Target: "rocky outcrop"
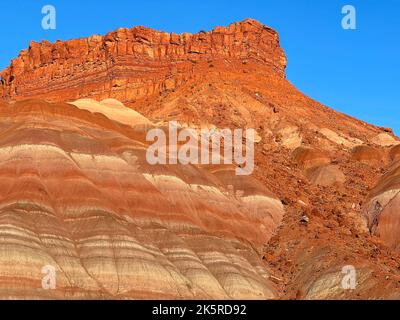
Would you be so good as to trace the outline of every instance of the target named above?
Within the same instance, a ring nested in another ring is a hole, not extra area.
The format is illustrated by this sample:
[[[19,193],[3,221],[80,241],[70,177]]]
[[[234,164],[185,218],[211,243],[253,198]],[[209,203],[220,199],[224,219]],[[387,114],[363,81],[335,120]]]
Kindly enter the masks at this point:
[[[373,143],[380,146],[387,147],[388,147],[399,144],[399,141],[393,138],[393,136],[385,132],[384,132],[382,133],[381,133],[372,139],[372,143]]]
[[[341,170],[339,166],[335,165],[326,165],[324,166],[319,166],[311,169],[306,172],[307,177],[310,182],[316,185],[323,186],[330,186],[334,185],[336,186],[340,186],[346,181],[346,177]]]
[[[360,145],[352,149],[352,159],[367,164],[376,165],[381,163],[386,160],[385,159],[385,155],[386,157],[384,150],[380,150],[376,148],[369,146],[364,145]]]
[[[292,153],[292,157],[299,167],[303,170],[305,175],[309,181],[313,184],[323,186],[329,186],[334,185],[339,186],[345,182],[346,178],[339,166],[335,165],[331,165],[331,160],[328,154],[320,150],[309,147],[302,146],[295,149]]]
[[[395,161],[400,160],[400,145],[397,145],[395,146],[390,149],[389,156],[391,161]]]
[[[41,98],[53,101],[64,101],[90,97],[99,100],[110,98],[115,98],[123,102],[132,102],[145,97],[156,95],[166,90],[173,90],[189,79],[196,77],[196,65],[204,65],[212,67],[212,63],[237,61],[244,64],[250,61],[257,61],[270,67],[271,71],[281,77],[285,77],[286,60],[285,55],[279,44],[279,38],[277,32],[252,19],[248,19],[241,22],[232,24],[227,27],[217,27],[210,32],[176,34],[156,31],[145,27],[135,27],[131,29],[119,29],[104,36],[93,36],[88,38],[52,43],[45,41],[38,43],[32,42],[27,50],[23,50],[17,58],[13,60],[10,66],[1,72],[1,82],[0,97],[6,99]]]
[[[302,169],[306,170],[325,165],[330,164],[331,161],[328,155],[324,152],[320,150],[309,147],[303,147],[303,146],[295,149],[292,153],[293,158]]]
[[[100,102],[98,102],[92,99],[80,99],[76,101],[70,103],[81,109],[89,111],[92,113],[97,113],[102,114],[107,117],[107,118],[132,127],[134,128],[141,127],[145,127],[149,128],[154,126],[151,121],[139,113],[132,109],[128,108],[121,103],[117,100],[113,99],[106,99]]]
[[[391,167],[389,171],[379,180],[374,189],[371,190],[364,208],[364,214],[368,221],[370,232],[380,237],[385,244],[396,250],[400,250],[400,236],[399,232],[400,228],[400,162],[396,162]]]

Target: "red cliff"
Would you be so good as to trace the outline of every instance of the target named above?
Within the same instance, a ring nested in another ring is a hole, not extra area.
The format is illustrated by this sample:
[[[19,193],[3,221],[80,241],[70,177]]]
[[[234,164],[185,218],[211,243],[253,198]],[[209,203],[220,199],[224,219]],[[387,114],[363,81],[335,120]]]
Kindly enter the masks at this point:
[[[232,60],[244,63],[248,60],[257,61],[270,67],[272,71],[281,77],[285,77],[286,57],[280,46],[277,32],[254,20],[248,19],[241,22],[232,24],[227,27],[217,27],[210,32],[201,32],[197,34],[184,33],[180,34],[161,32],[143,27],[128,29],[121,28],[104,36],[95,36],[63,42],[59,41],[53,44],[45,40],[39,43],[31,42],[29,49],[21,52],[18,58],[14,59],[9,67],[1,72],[1,95],[2,99],[43,98],[52,101],[65,101],[88,96],[99,99],[112,97],[126,103],[133,102],[138,99],[157,94],[165,90],[175,88],[187,80],[196,76],[195,64],[203,62],[211,64],[216,61]]]

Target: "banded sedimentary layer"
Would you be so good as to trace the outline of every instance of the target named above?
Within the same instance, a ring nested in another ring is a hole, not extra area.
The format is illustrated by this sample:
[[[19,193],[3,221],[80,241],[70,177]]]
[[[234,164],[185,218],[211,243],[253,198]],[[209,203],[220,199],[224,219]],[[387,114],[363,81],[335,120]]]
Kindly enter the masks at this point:
[[[395,146],[390,151],[390,155],[394,161],[390,166],[386,174],[381,177],[369,194],[363,212],[367,219],[369,228],[372,233],[380,237],[386,245],[395,250],[399,251],[400,247],[400,238],[399,234],[400,226],[400,217],[399,213],[400,205],[400,163],[397,159],[396,155],[398,154],[399,146]]]
[[[261,257],[262,247],[270,237],[282,218],[283,207],[279,200],[257,181],[247,177],[236,177],[233,168],[216,166],[208,170],[192,166],[150,166],[145,159],[146,145],[142,123],[144,116],[137,115],[137,122],[132,118],[129,126],[111,120],[101,113],[93,113],[69,104],[51,104],[41,101],[30,100],[13,104],[0,104],[0,237],[2,250],[0,256],[0,298],[7,298],[202,298],[242,298],[263,299],[276,297],[276,291]],[[43,290],[41,269],[47,265],[55,267],[57,284],[55,290]]]

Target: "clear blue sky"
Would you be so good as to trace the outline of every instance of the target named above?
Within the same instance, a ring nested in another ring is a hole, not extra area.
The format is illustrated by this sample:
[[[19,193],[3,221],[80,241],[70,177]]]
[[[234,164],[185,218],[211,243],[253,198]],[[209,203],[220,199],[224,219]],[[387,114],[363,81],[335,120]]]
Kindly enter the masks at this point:
[[[217,1],[205,0],[196,1],[114,0],[110,1],[78,0],[1,0],[0,5],[0,69],[7,66],[11,58],[16,57],[21,49],[27,48],[30,40],[65,40],[77,37],[84,37],[94,34],[104,34],[119,27],[131,27],[137,25],[142,25],[170,32],[195,32],[212,29],[216,25],[225,25],[249,17],[257,19],[278,31],[289,62],[287,71],[288,79],[304,93],[333,108],[374,124],[392,127],[400,135],[400,0],[286,0],[232,1],[222,0]],[[48,3],[54,5],[57,10],[57,30],[46,31],[41,28],[41,8]],[[341,25],[342,14],[340,9],[347,4],[354,5],[357,10],[357,30],[342,30]]]

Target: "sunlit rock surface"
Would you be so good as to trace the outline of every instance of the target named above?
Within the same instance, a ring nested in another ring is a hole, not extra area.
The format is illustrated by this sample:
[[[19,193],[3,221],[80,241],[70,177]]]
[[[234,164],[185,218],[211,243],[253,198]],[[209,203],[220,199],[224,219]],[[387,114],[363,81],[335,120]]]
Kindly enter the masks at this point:
[[[400,178],[400,162],[398,161],[393,164],[385,175],[379,180],[374,189],[372,189],[368,197],[364,210],[364,214],[368,220],[368,225],[372,233],[380,237],[386,245],[396,250],[400,250]]]
[[[232,59],[242,62],[248,59],[254,59],[269,67],[270,71],[275,73],[281,77],[285,77],[286,57],[279,43],[279,37],[276,31],[251,18],[225,27],[215,27],[211,32],[200,32],[196,34],[184,33],[180,34],[163,32],[140,26],[131,29],[121,28],[104,36],[94,35],[88,38],[74,39],[66,42],[58,41],[53,44],[47,41],[37,42],[32,41],[27,50],[23,50],[18,57],[12,61],[11,65],[0,73],[3,80],[0,83],[0,98],[9,99],[41,98],[55,101],[63,101],[91,97],[100,100],[112,97],[124,102],[131,102],[174,89],[191,79],[195,79],[197,73],[193,66],[203,63],[208,65],[210,61],[226,61]]]
[[[0,73],[0,95],[12,105],[1,103],[0,140],[2,182],[1,186],[0,245],[5,248],[0,267],[2,297],[202,298],[359,299],[400,298],[400,262],[397,209],[399,140],[390,128],[377,127],[331,109],[301,93],[285,77],[286,59],[275,31],[250,18],[240,22],[208,32],[171,34],[145,28],[119,29],[106,35],[66,41],[32,43]],[[208,129],[229,128],[254,129],[256,140],[253,179],[234,175],[234,166],[149,166],[144,158],[146,147],[144,136],[152,127],[167,128],[170,121],[176,122],[179,128]],[[44,264],[57,265],[57,291],[41,290],[41,269]],[[357,272],[357,287],[353,291],[342,288],[342,267],[353,265]],[[36,101],[12,103],[33,97],[61,104],[52,105]]]
[[[93,113],[68,104],[50,104],[42,101],[30,100],[0,106],[0,239],[1,243],[0,266],[0,298],[168,298],[202,299],[219,298],[267,299],[276,297],[276,291],[262,258],[261,250],[281,220],[284,211],[281,202],[259,183],[248,177],[236,177],[233,168],[218,166],[207,168],[179,165],[149,166],[145,157],[147,144],[144,139],[144,133],[108,118],[109,108],[103,113]],[[48,265],[55,267],[57,284],[55,290],[42,290],[42,268]],[[94,110],[99,104],[86,101],[83,109]],[[137,118],[143,121],[144,117],[137,114]]]

